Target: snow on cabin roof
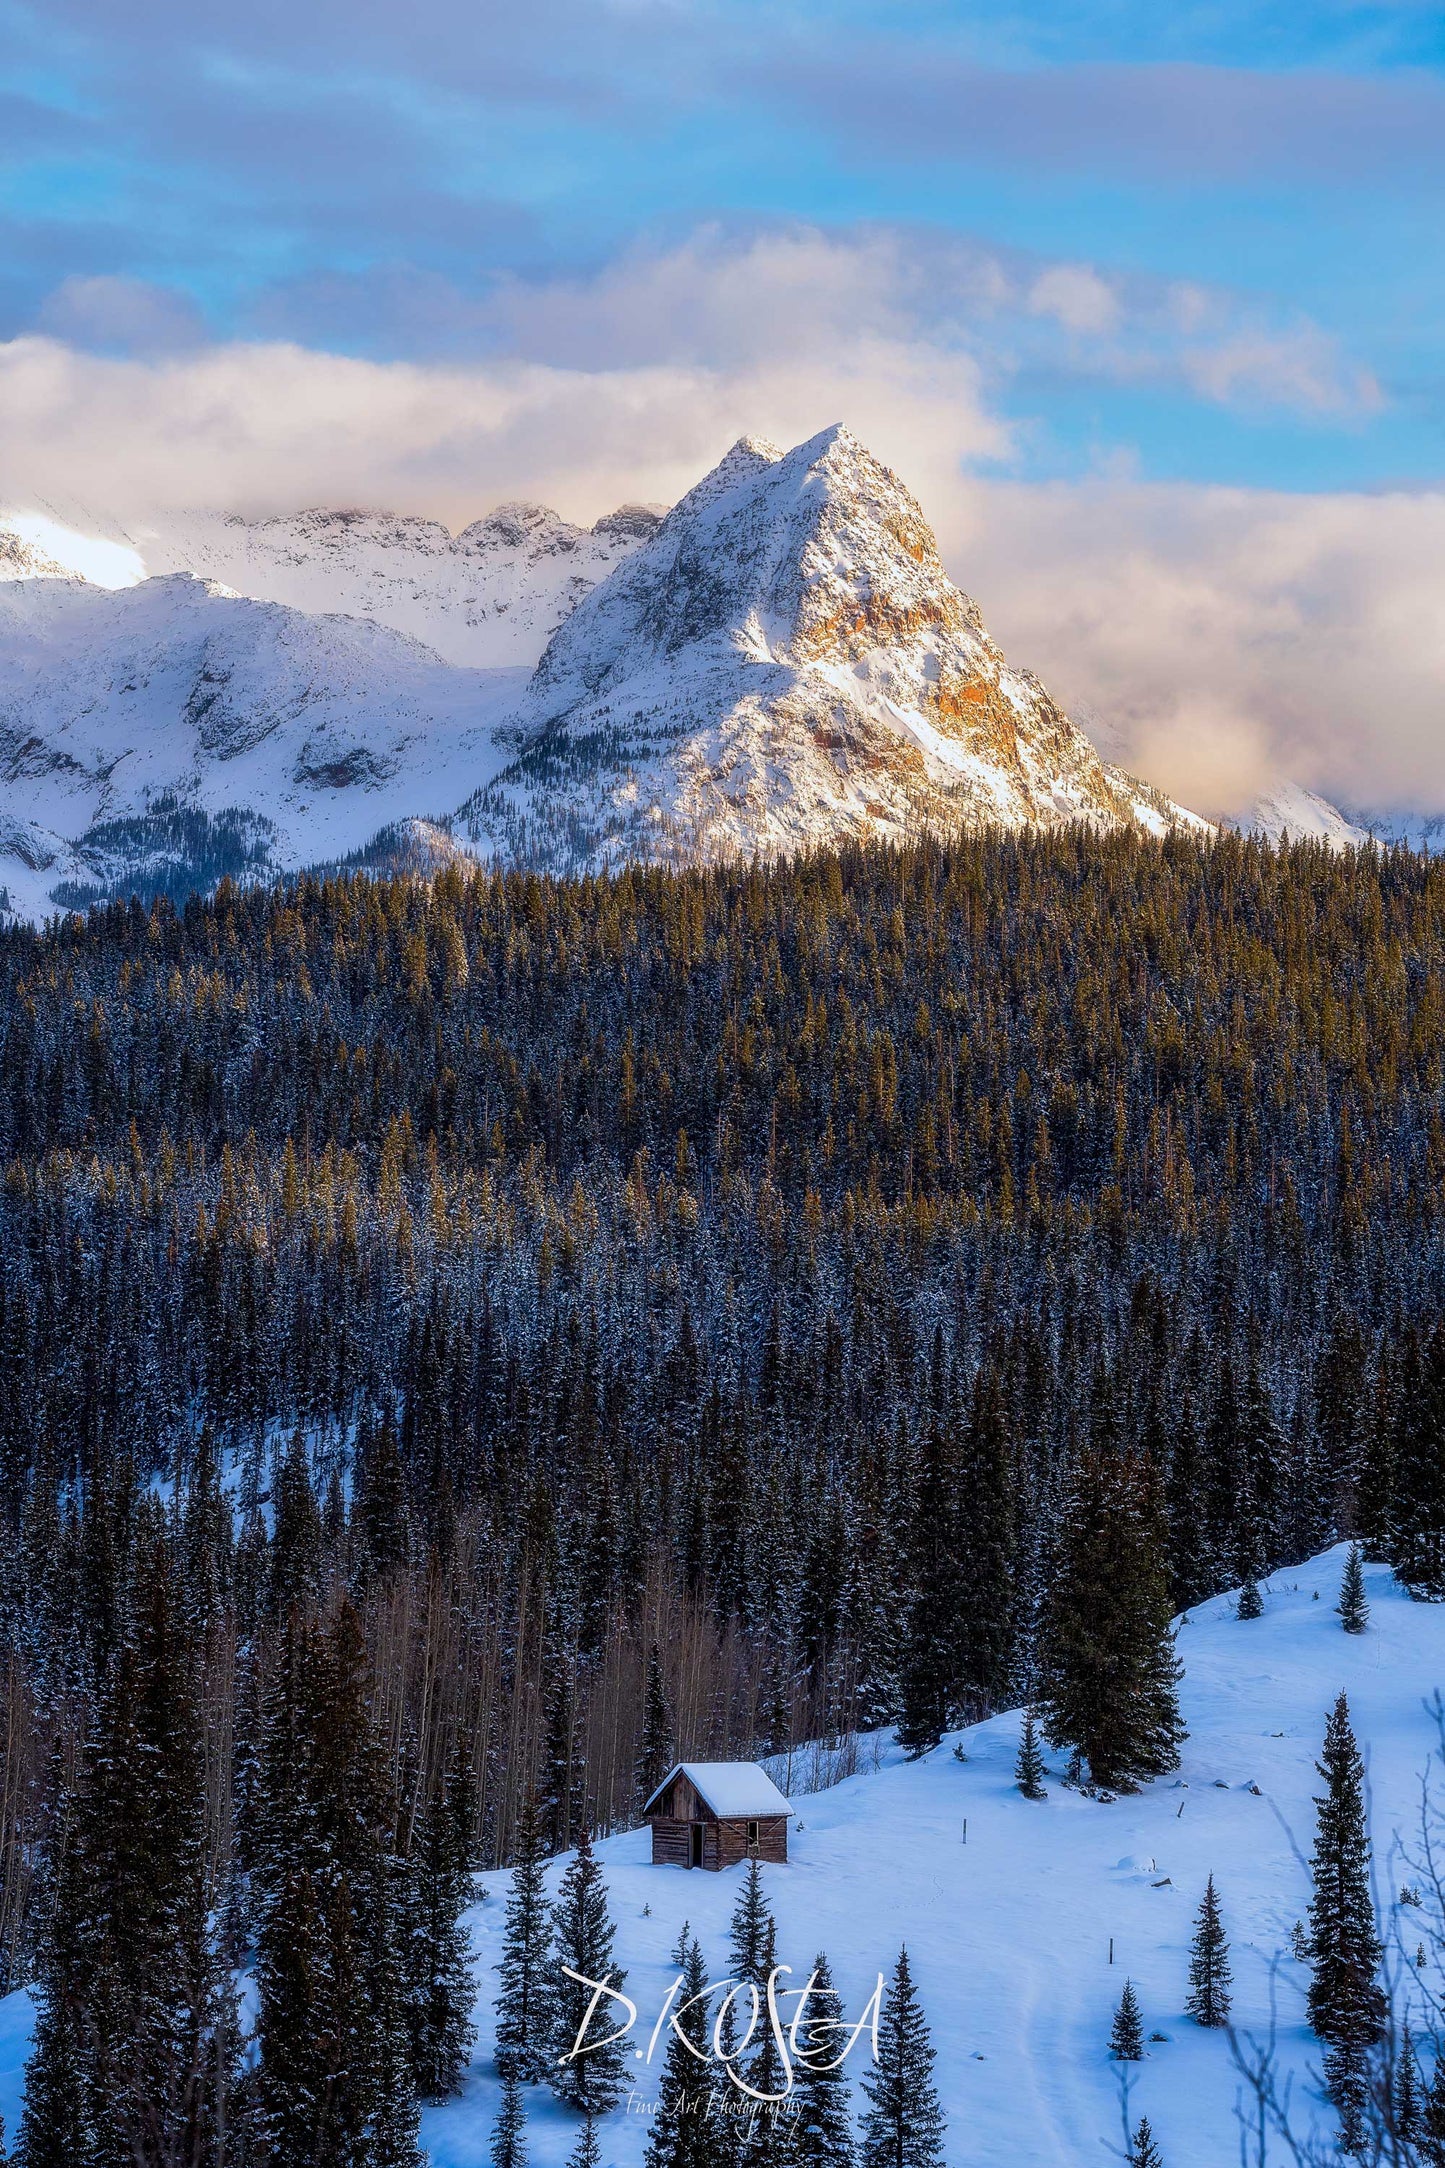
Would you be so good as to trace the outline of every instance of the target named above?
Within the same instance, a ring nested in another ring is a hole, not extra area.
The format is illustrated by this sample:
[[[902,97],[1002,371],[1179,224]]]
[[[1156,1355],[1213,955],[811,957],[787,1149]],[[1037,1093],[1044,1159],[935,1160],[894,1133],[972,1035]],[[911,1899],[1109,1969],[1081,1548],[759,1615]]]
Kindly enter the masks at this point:
[[[759,1764],[747,1762],[687,1763],[676,1765],[645,1803],[644,1815],[679,1774],[687,1777],[711,1813],[721,1820],[770,1816],[791,1816],[794,1812],[785,1796]]]

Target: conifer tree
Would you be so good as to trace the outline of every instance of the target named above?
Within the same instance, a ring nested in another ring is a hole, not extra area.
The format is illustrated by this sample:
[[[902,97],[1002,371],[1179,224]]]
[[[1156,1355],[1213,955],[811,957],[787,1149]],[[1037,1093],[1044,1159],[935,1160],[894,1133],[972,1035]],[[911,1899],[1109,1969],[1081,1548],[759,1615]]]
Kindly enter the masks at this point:
[[[759,1957],[759,1983],[760,2007],[753,2054],[747,2067],[747,2083],[752,2096],[742,2144],[742,2158],[746,2168],[789,2168],[793,2158],[794,2121],[791,2101],[786,2098],[786,2078],[767,2004],[768,1987],[777,1966],[775,1923],[770,1915],[765,1920]],[[774,1998],[781,1990],[781,1980],[774,1986]]]
[[[1015,1770],[1015,1780],[1018,1788],[1024,1797],[1032,1801],[1042,1801],[1047,1797],[1044,1781],[1046,1770],[1038,1735],[1034,1711],[1030,1706],[1025,1712]]]
[[[1353,1634],[1365,1632],[1368,1623],[1369,1607],[1366,1595],[1363,1570],[1363,1556],[1360,1544],[1351,1544],[1343,1571],[1338,1609],[1344,1631]]]
[[[1375,1978],[1381,1955],[1370,1889],[1370,1850],[1365,1811],[1362,1762],[1350,1722],[1346,1696],[1341,1693],[1328,1719],[1318,1771],[1327,1784],[1323,1797],[1317,1797],[1318,1823],[1311,1867],[1313,1887],[1309,1916],[1309,1945],[1312,1979],[1308,1995],[1309,2020],[1318,2036],[1333,2048],[1358,2051],[1380,2038],[1385,2001]]]
[[[1445,1328],[1437,1325],[1426,1344],[1408,1347],[1402,1382],[1394,1456],[1391,1563],[1416,1600],[1445,1601]]]
[[[703,1999],[707,1985],[705,1964],[699,1944],[689,1937],[681,1961],[682,1985],[668,2042],[643,2168],[710,2168],[709,2150],[711,2138],[708,2116],[700,2110],[700,2098],[710,2082],[707,2064],[698,2058],[707,2054],[707,2005]]]
[[[958,1692],[957,1620],[963,1600],[958,1545],[957,1468],[945,1414],[940,1408],[925,1437],[917,1502],[912,1600],[905,1635],[900,1684],[902,1711],[897,1731],[898,1740],[915,1759],[938,1744],[956,1711]]]
[[[761,1997],[766,1991],[766,1974],[763,1963],[771,1917],[765,1896],[760,1861],[755,1857],[749,1860],[734,1908],[730,1928],[729,1973],[733,1980],[753,1983]]]
[[[1065,1520],[1062,1551],[1047,1609],[1042,1647],[1045,1732],[1051,1744],[1072,1746],[1086,1755],[1094,1783],[1123,1790],[1176,1767],[1182,1731],[1177,1698],[1178,1665],[1171,1638],[1160,1520],[1152,1476],[1140,1463],[1117,1453],[1091,1450],[1082,1457]]]
[[[861,2085],[869,2103],[862,2120],[858,2158],[860,2168],[942,2168],[945,2119],[933,2076],[936,2056],[916,1993],[905,1948],[900,1950],[881,2017],[877,2061],[864,2076]]]
[[[1132,2062],[1142,2060],[1144,2053],[1142,2020],[1137,1998],[1131,1981],[1127,1978],[1113,2019],[1109,2043],[1109,2054],[1116,2060]]]
[[[572,1844],[585,1816],[585,1775],[579,1750],[577,1716],[577,1670],[570,1652],[554,1653],[550,1660],[545,1699],[545,1730],[542,1765],[538,1786],[538,1814],[543,1850],[553,1856]]]
[[[471,2013],[474,1995],[469,1943],[460,1918],[472,1899],[471,1878],[458,1824],[457,1799],[460,1777],[454,1772],[445,1791],[434,1795],[423,1810],[413,1852],[408,1989],[410,2017],[410,2047],[414,2089],[425,2099],[442,2099],[459,2089],[475,2036]]]
[[[1185,2009],[1202,2027],[1221,2027],[1227,2022],[1231,2003],[1231,1974],[1227,1940],[1224,1932],[1214,1882],[1210,1874],[1197,1916],[1189,1969],[1190,1990]]]
[[[550,2048],[553,2020],[550,1916],[546,1899],[545,1876],[535,1795],[528,1791],[523,1800],[515,1842],[514,1862],[505,1913],[503,1949],[497,1968],[501,1980],[496,2005],[496,2057],[499,2070],[515,2069],[518,2079],[533,2083],[550,2073]]]
[[[1134,2133],[1128,2159],[1128,2168],[1163,2168],[1162,2157],[1155,2141],[1147,2116],[1141,2119]]]
[[[37,1986],[37,2013],[30,2055],[26,2065],[24,2106],[18,2134],[19,2159],[29,2168],[73,2168],[93,2159],[94,2109],[86,2049],[85,1973],[81,1958],[82,1918],[87,1906],[81,1883],[81,1867],[72,1844],[66,1844],[51,1873],[54,1885]]]
[[[599,2168],[600,2158],[600,2145],[596,2132],[595,2116],[588,2111],[576,2144],[568,2157],[567,2168]]]
[[[625,2050],[621,2040],[605,2038],[616,2031],[616,2007],[603,1999],[581,2052],[574,2053],[595,1991],[590,1982],[621,1988],[627,1975],[613,1964],[614,1927],[608,1912],[606,1887],[585,1829],[563,1878],[553,1916],[553,2009],[549,2081],[560,2098],[579,2112],[606,2113],[626,2088]]]
[[[841,2023],[841,2010],[826,1955],[820,1951],[813,1964],[811,1993],[796,2031],[797,2055],[794,2064],[794,2098],[797,2111],[791,2132],[794,2155],[801,2168],[854,2168],[855,2147],[844,2066],[838,2062],[837,2026]]]
[[[652,1795],[670,1772],[675,1763],[675,1740],[672,1716],[667,1700],[660,1656],[654,1643],[649,1650],[644,1698],[643,1723],[635,1777],[637,1808],[639,1815]]]
[[[1417,2145],[1423,2135],[1424,2119],[1424,2098],[1420,2081],[1420,2071],[1410,2023],[1407,2018],[1402,2029],[1392,2091],[1393,2134],[1407,2146]]]
[[[1235,1614],[1242,1621],[1254,1620],[1262,1615],[1264,1607],[1257,1580],[1252,1571],[1245,1578],[1240,1588]]]
[[[493,2130],[489,2157],[492,2168],[527,2168],[526,2117],[519,2076],[515,2065],[509,2062],[502,2071],[500,2108]]]

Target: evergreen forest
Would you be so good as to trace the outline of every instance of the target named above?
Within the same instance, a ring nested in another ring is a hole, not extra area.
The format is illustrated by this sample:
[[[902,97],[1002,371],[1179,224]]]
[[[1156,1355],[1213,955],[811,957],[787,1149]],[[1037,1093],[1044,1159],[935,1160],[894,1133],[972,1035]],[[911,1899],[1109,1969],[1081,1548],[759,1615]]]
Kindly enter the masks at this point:
[[[56,2161],[130,2159],[123,2102],[164,2099],[196,2162],[216,2158],[216,2119],[242,2115],[257,2160],[339,2161],[330,2131],[367,2128],[370,2161],[409,2160],[417,2099],[448,2091],[466,2055],[453,1926],[469,1873],[629,1825],[667,1757],[784,1757],[820,1740],[843,1767],[859,1735],[886,1726],[921,1753],[954,1724],[1027,1701],[1085,1780],[1122,1789],[1172,1765],[1179,1734],[1168,1617],[1347,1535],[1427,1601],[1445,1597],[1445,869],[1411,853],[1068,832],[569,882],[451,867],[431,879],[352,876],[115,904],[0,938],[0,1670],[6,1732],[0,1823],[0,1988],[37,1981]],[[261,1983],[262,2078],[239,2076],[236,1971]]]

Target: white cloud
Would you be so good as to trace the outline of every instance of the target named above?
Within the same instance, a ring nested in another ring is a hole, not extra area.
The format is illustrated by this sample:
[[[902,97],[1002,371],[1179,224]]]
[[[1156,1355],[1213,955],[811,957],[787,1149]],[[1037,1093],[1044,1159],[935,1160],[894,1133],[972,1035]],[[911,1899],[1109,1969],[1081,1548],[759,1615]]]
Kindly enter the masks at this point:
[[[1102,335],[1114,331],[1121,315],[1120,299],[1114,288],[1088,265],[1062,264],[1049,267],[1034,280],[1028,295],[1028,307],[1034,315],[1052,317],[1071,333]]]
[[[903,471],[917,471],[946,445],[952,457],[998,455],[1007,448],[1007,431],[984,407],[978,367],[968,356],[868,335],[814,357],[744,360],[730,367],[664,364],[583,370],[520,360],[463,366],[375,363],[278,344],[224,347],[150,363],[81,354],[54,341],[29,337],[0,346],[0,467],[10,503],[48,505],[63,517],[120,530],[153,508],[191,506],[265,512],[321,503],[369,503],[465,521],[509,495],[536,497],[575,517],[593,517],[625,497],[670,500],[690,485],[741,434],[755,430],[794,442],[844,415]]]
[[[1204,811],[1237,811],[1270,774],[1290,774],[1352,806],[1445,808],[1445,492],[1301,495],[1105,481],[1040,487],[959,480],[931,503],[952,574],[975,595],[1001,644],[1037,669],[1064,703],[1107,720],[1123,758]]]

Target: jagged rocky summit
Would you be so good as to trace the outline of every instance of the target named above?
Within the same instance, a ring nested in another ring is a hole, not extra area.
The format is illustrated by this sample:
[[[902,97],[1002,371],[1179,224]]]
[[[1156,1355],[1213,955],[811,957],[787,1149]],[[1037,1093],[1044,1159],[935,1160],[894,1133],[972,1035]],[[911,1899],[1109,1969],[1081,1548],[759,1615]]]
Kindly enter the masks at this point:
[[[1009,666],[985,630],[976,605],[947,579],[933,534],[909,490],[843,427],[833,427],[785,454],[764,441],[744,438],[570,614],[552,637],[504,736],[515,751],[510,765],[463,806],[458,831],[482,856],[570,871],[637,859],[670,862],[789,851],[856,838],[894,839],[980,820],[1015,827],[1083,822],[1153,831],[1208,825],[1106,762],[1030,673]]]

